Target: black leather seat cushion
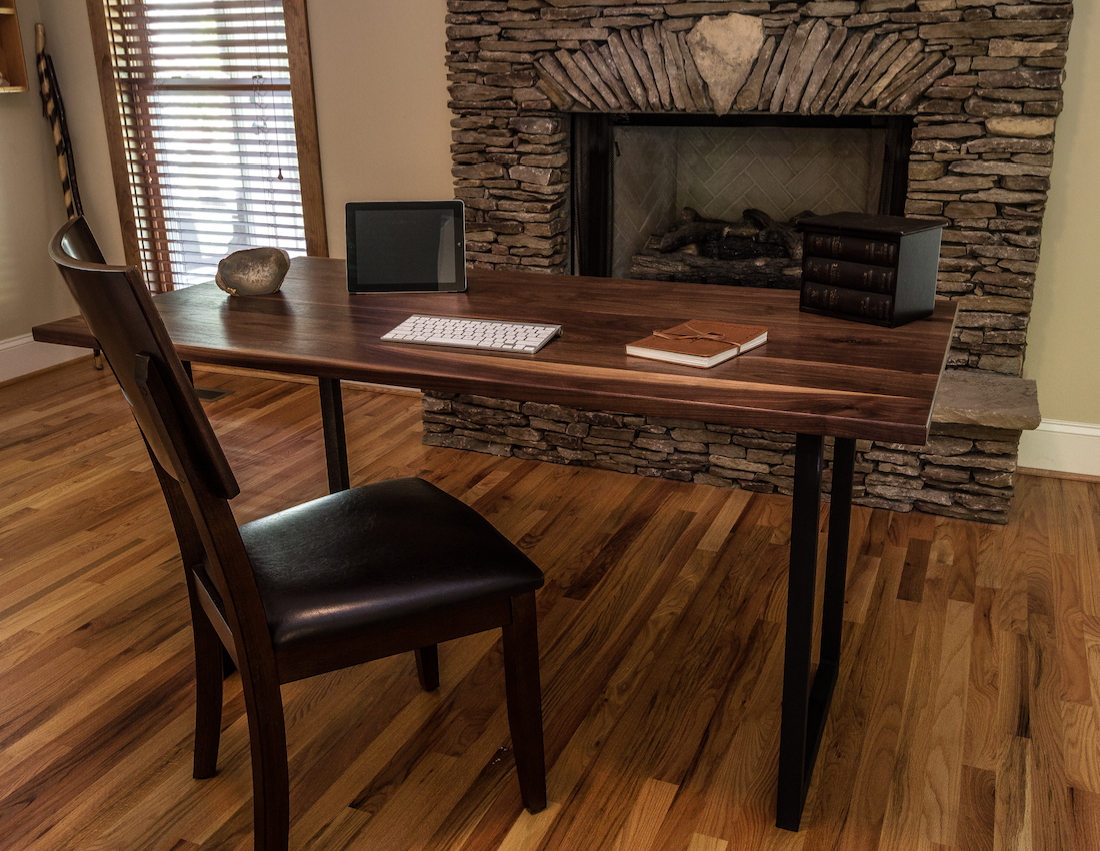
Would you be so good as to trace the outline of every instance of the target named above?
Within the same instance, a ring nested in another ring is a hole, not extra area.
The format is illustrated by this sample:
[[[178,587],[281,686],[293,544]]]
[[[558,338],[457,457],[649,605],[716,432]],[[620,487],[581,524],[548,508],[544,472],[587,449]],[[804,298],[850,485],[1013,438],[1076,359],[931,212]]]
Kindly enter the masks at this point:
[[[543,572],[477,512],[423,479],[404,478],[371,484],[333,494],[241,526],[240,533],[251,560],[275,647],[288,648],[321,639],[351,636],[383,627],[397,626],[428,613],[464,607],[471,602],[505,598],[542,587]]]

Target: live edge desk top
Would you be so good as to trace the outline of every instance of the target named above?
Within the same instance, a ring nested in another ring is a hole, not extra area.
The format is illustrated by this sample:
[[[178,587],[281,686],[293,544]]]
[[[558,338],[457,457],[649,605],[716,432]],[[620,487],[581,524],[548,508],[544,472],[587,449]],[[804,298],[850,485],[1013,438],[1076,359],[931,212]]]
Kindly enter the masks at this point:
[[[348,294],[343,260],[295,257],[280,292],[264,297],[229,297],[211,283],[156,296],[156,302],[183,360],[450,392],[469,392],[502,398],[811,434],[917,444],[925,443],[936,390],[952,332],[955,305],[940,301],[933,316],[893,330],[799,312],[794,291],[471,270],[466,294]],[[381,342],[379,337],[413,312],[560,324],[564,334],[535,355],[496,354]],[[626,356],[625,345],[654,331],[696,318],[749,322],[769,327],[768,344],[715,367],[699,369]],[[34,328],[35,340],[88,347],[93,343],[81,319],[72,318]]]
[[[348,487],[339,381],[353,379],[446,392],[468,392],[508,399],[796,432],[777,794],[776,824],[782,828],[798,830],[839,667],[856,438],[925,444],[938,383],[951,337],[956,306],[940,302],[932,316],[892,330],[799,312],[797,292],[502,272],[471,272],[469,291],[462,294],[348,295],[343,260],[295,258],[279,294],[235,299],[208,283],[155,298],[182,359],[318,376],[331,488]],[[561,324],[564,334],[535,355],[508,355],[382,342],[379,337],[414,312]],[[696,318],[749,322],[769,327],[768,343],[708,370],[627,357],[625,345],[654,331]],[[818,638],[814,635],[824,436],[834,437],[830,512]],[[75,318],[33,328],[35,340],[87,347],[95,345],[82,320]]]

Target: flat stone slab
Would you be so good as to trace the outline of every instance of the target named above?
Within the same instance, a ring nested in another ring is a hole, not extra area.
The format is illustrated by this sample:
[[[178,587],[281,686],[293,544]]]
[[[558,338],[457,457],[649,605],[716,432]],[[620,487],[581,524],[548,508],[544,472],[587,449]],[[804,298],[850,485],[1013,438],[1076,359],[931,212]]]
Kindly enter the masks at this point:
[[[1035,380],[989,373],[954,370],[945,372],[941,379],[932,418],[933,423],[960,425],[973,425],[1017,431],[1036,429],[1041,422]]]

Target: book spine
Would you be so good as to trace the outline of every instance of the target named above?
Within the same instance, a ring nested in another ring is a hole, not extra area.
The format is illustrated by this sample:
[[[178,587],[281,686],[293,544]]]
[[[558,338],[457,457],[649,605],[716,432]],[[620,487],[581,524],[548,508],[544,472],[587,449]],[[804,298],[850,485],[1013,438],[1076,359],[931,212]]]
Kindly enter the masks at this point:
[[[891,321],[893,306],[893,298],[882,294],[808,282],[804,282],[802,290],[802,305],[818,309],[853,316],[863,317],[885,321]]]
[[[804,243],[805,253],[828,258],[885,266],[896,266],[899,259],[899,246],[897,242],[884,241],[844,235],[811,232],[806,234]]]
[[[886,294],[893,294],[896,285],[897,275],[896,268],[865,264],[806,255],[803,259],[803,279],[808,281],[853,289]]]

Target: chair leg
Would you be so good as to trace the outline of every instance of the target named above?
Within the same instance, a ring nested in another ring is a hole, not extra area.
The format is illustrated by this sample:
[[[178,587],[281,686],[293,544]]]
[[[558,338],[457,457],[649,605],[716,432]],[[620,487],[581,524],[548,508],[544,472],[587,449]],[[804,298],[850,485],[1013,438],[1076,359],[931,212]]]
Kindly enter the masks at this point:
[[[545,765],[536,609],[534,592],[512,598],[513,621],[503,629],[507,704],[509,724],[522,798],[525,807],[532,813],[540,811],[546,807]]]
[[[228,650],[223,648],[223,656],[222,660],[223,672],[223,679],[227,679],[232,674],[236,671],[236,665],[231,655]]]
[[[196,684],[196,714],[193,777],[200,779],[211,777],[216,772],[223,704],[223,657],[225,651],[218,636],[199,605],[192,607],[192,617],[195,652]]]
[[[254,805],[254,851],[287,851],[289,842],[289,781],[284,716],[279,684],[274,677],[262,678],[262,682],[254,682],[246,676],[243,681],[250,740]],[[242,675],[248,668],[247,662],[241,658]]]
[[[433,691],[439,687],[438,653],[438,645],[430,645],[414,651],[419,681],[424,691]]]

